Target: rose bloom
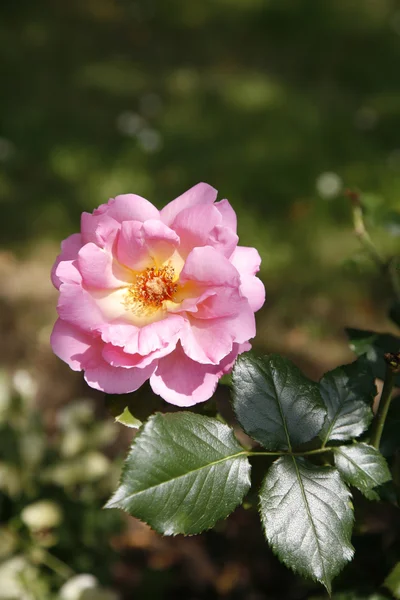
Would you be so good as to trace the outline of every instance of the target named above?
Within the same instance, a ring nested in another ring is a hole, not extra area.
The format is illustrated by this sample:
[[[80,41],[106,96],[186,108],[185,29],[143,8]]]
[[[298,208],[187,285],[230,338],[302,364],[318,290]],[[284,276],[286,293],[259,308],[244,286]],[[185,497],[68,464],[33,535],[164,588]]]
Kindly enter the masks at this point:
[[[259,269],[260,257],[254,248],[238,246],[235,212],[226,199],[216,203],[217,191],[206,183],[199,183],[171,202],[160,211],[144,198],[133,194],[120,195],[97,208],[92,214],[82,213],[81,233],[73,234],[61,243],[61,252],[52,268],[52,281],[60,293],[57,309],[59,317],[50,336],[53,351],[74,370],[84,370],[87,383],[92,387],[108,393],[127,393],[136,390],[148,379],[154,392],[174,405],[189,406],[211,398],[220,376],[230,371],[238,354],[250,348],[249,339],[255,336],[255,313],[264,303],[265,293],[263,284],[255,275]]]

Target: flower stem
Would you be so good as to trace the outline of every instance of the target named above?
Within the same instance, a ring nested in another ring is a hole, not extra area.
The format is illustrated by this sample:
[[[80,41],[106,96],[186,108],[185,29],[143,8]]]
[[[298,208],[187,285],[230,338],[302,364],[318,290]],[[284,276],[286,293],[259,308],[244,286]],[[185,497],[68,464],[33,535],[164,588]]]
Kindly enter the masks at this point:
[[[384,384],[378,408],[372,428],[370,442],[372,446],[379,450],[380,442],[384,427],[392,396],[392,391],[394,386],[395,374],[393,367],[387,363]]]

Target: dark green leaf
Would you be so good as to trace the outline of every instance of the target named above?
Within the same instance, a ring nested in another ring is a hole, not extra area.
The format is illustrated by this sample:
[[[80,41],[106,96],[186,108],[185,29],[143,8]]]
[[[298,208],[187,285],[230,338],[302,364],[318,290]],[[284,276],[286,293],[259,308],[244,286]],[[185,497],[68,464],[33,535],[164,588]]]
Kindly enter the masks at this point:
[[[233,369],[233,406],[238,419],[246,433],[270,450],[287,449],[311,440],[318,435],[323,425],[326,413],[319,390],[318,384],[309,380],[291,361],[278,355],[255,357],[248,354],[240,356]]]
[[[302,459],[286,456],[279,459],[270,468],[262,485],[260,493],[260,512],[267,539],[273,550],[282,562],[299,574],[321,582],[330,593],[332,580],[353,557],[353,548],[350,541],[353,522],[353,513],[350,492],[341,479],[336,469],[329,467],[318,467]]]
[[[327,409],[327,416],[320,437],[325,443],[329,440],[344,440],[358,437],[368,428],[373,416],[370,406],[376,394],[376,389],[373,374],[362,358],[352,363],[338,368],[325,374],[320,382],[321,395]]]
[[[336,466],[345,482],[359,489],[365,496],[371,500],[379,500],[379,496],[374,489],[391,479],[391,475],[385,459],[378,450],[371,446],[363,443],[347,446],[341,446],[335,449],[334,457]]]
[[[346,332],[349,338],[350,347],[358,356],[365,355],[375,377],[383,380],[385,378],[386,364],[384,360],[384,354],[388,352],[392,353],[396,353],[400,351],[400,338],[387,334],[380,334],[365,330],[352,329],[348,328]],[[396,378],[396,385],[400,387],[400,373]]]
[[[139,518],[164,535],[198,533],[213,526],[218,520],[227,517],[242,500],[250,485],[250,465],[243,449],[234,437],[232,429],[216,420],[187,412],[156,414],[150,418],[136,437],[124,465],[120,486],[106,506],[121,508],[133,516]]]

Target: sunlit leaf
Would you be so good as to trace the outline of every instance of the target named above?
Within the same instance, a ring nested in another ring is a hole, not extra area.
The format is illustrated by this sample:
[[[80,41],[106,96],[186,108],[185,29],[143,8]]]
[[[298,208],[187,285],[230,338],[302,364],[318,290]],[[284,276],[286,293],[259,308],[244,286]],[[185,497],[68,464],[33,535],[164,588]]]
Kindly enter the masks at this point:
[[[260,513],[267,539],[273,550],[282,562],[299,574],[321,582],[330,593],[332,580],[352,558],[354,552],[350,541],[353,522],[353,514],[350,492],[341,479],[336,469],[329,467],[318,467],[302,459],[287,456],[282,457],[273,464],[268,471],[260,492]]]
[[[308,379],[291,361],[278,355],[255,357],[248,354],[240,356],[233,369],[233,406],[239,422],[247,434],[270,450],[287,449],[311,440],[318,435],[323,425],[326,413],[319,390],[318,384]]]
[[[125,407],[124,411],[118,416],[115,417],[115,421],[124,425],[131,428],[138,429],[142,424],[142,422],[138,419],[133,416],[128,407]]]
[[[379,500],[379,495],[373,489],[383,484],[391,479],[391,475],[385,459],[380,452],[373,447],[363,443],[353,445],[336,447],[334,454],[335,464],[345,482],[360,490],[366,497],[372,500]]]
[[[327,411],[327,416],[320,437],[325,443],[329,440],[344,440],[358,437],[368,428],[373,416],[370,406],[376,394],[376,388],[373,375],[371,371],[363,360],[359,359],[353,363],[339,367],[325,374],[320,381],[320,389]]]
[[[187,412],[156,414],[149,419],[136,437],[124,465],[120,485],[108,504],[108,508],[121,508],[165,535],[198,533],[213,526],[218,520],[227,517],[242,500],[250,485],[250,465],[244,451],[235,438],[231,429],[217,420]]]

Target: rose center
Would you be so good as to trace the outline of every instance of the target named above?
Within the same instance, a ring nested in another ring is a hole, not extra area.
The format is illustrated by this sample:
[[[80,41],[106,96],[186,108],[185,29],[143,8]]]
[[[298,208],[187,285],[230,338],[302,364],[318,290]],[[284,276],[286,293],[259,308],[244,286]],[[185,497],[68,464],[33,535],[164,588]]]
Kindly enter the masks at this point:
[[[160,268],[152,267],[147,269],[136,277],[136,281],[128,288],[124,301],[124,305],[126,309],[135,310],[139,309],[146,312],[156,310],[162,306],[164,301],[173,299],[178,287],[174,280],[175,272],[172,266],[168,265]]]

